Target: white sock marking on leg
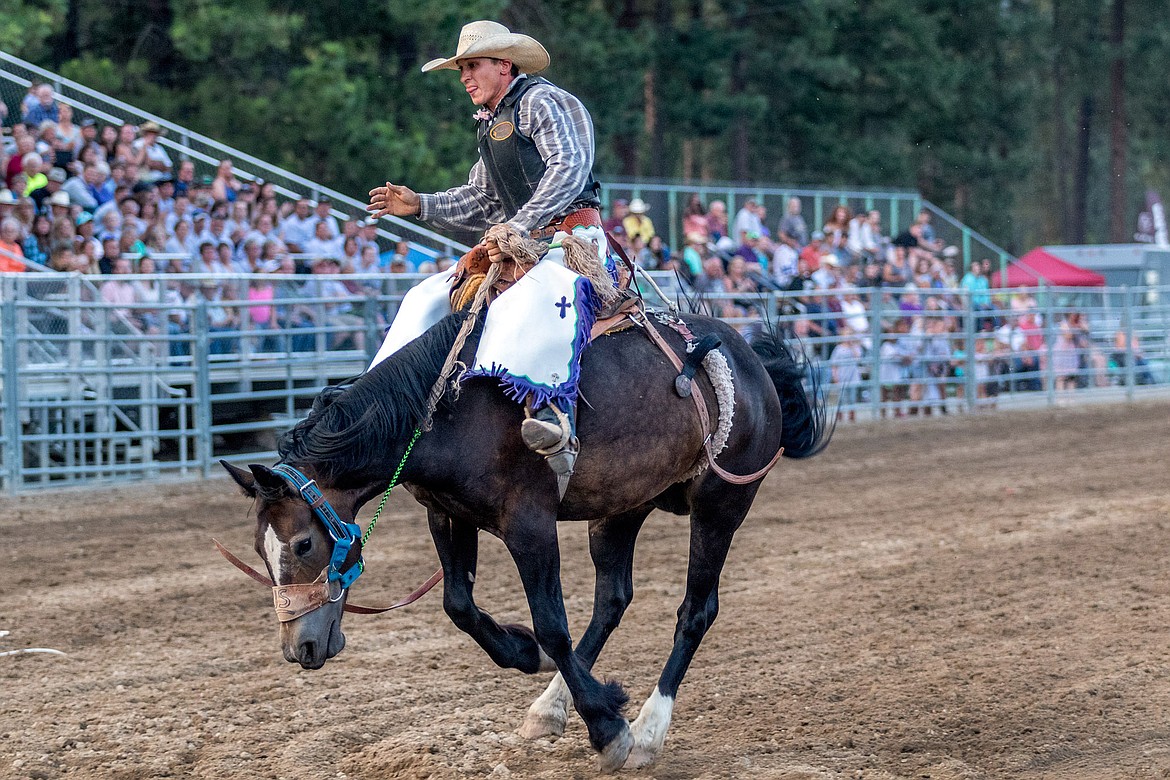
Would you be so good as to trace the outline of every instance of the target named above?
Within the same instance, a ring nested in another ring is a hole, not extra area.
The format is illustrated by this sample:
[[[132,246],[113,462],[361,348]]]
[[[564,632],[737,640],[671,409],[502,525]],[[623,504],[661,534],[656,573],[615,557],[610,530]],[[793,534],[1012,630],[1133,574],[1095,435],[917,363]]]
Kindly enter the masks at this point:
[[[551,734],[559,735],[563,733],[571,696],[561,674],[558,672],[545,690],[531,705],[520,729],[521,736],[530,739]]]
[[[562,722],[566,719],[568,706],[571,699],[570,692],[562,676],[558,671],[546,689],[530,708],[530,712],[549,718],[558,719]]]
[[[657,688],[644,704],[636,721],[630,726],[634,740],[634,746],[624,766],[626,768],[636,768],[653,763],[661,752],[671,720],[674,702],[673,698],[664,695]]]

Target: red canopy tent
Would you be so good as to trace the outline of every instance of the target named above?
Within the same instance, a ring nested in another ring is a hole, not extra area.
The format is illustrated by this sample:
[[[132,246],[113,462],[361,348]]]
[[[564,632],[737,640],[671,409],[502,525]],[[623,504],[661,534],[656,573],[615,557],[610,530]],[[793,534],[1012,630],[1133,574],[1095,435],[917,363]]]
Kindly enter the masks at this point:
[[[1042,284],[1055,287],[1076,286],[1105,286],[1105,278],[1101,275],[1061,259],[1039,247],[1030,251],[1010,264],[1006,271],[1006,280],[1003,270],[995,273],[992,279],[992,284],[997,287],[1036,287]]]

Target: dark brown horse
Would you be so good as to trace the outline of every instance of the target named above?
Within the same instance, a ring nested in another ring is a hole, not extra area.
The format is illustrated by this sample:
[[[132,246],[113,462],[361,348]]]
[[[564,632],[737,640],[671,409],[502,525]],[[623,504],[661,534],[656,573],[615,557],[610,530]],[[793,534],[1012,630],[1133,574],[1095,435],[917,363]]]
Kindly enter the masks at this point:
[[[599,338],[584,351],[579,410],[580,455],[566,495],[560,502],[555,477],[542,458],[525,448],[520,436],[522,410],[490,379],[472,379],[444,399],[434,414],[433,428],[416,441],[400,480],[425,508],[445,576],[444,608],[455,624],[478,642],[496,664],[530,673],[558,670],[558,676],[532,707],[520,733],[532,737],[563,730],[569,697],[584,721],[604,771],[650,763],[660,752],[680,682],[718,610],[718,582],[733,536],[751,506],[761,481],[733,485],[708,469],[692,477],[703,456],[703,434],[694,404],[673,390],[677,370],[637,327]],[[465,315],[455,313],[342,391],[320,396],[311,414],[281,439],[282,462],[311,478],[343,523],[351,523],[361,506],[384,491],[426,409],[427,397]],[[696,338],[715,333],[734,376],[735,404],[729,439],[717,463],[727,471],[746,475],[763,467],[782,446],[786,457],[805,458],[822,451],[831,435],[820,393],[805,394],[800,369],[789,346],[765,332],[749,345],[735,330],[715,319],[690,314],[683,318]],[[590,671],[633,596],[631,571],[635,541],[645,519],[654,508],[692,517],[686,594],[679,609],[674,644],[654,692],[631,727],[622,713],[628,697],[617,682],[600,682]],[[277,586],[315,582],[329,565],[335,539],[285,477],[260,464],[243,470],[224,464],[248,495],[259,498],[255,545]],[[499,536],[516,560],[535,628],[499,624],[475,604],[473,593],[480,530]],[[596,582],[592,620],[574,649],[563,604],[556,522],[587,521]],[[345,646],[340,624],[346,589],[336,585],[321,607],[280,625],[285,658],[316,669]],[[708,400],[710,419],[719,419],[714,390],[702,371],[696,379]],[[682,355],[686,346],[677,332],[663,330],[663,337]],[[361,549],[355,544],[339,567],[354,567]],[[478,330],[463,349],[465,358],[473,355]]]

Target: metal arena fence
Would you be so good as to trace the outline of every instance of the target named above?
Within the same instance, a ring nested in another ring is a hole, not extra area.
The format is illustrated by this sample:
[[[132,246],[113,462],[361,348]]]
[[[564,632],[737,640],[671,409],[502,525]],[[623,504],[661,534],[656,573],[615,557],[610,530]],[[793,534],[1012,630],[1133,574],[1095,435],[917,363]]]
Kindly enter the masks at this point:
[[[1004,249],[924,198],[917,191],[907,190],[760,185],[702,182],[683,184],[673,181],[606,181],[601,184],[601,196],[608,215],[613,199],[642,198],[649,206],[648,214],[669,247],[680,248],[685,244],[682,229],[685,207],[690,196],[696,194],[704,205],[718,198],[727,206],[729,220],[733,221],[738,210],[750,199],[767,208],[766,225],[774,229],[785,214],[789,200],[795,198],[802,203],[802,214],[811,232],[820,229],[837,205],[846,206],[854,214],[877,210],[882,218],[883,234],[892,238],[908,228],[922,209],[930,213],[937,238],[957,250],[957,266],[962,273],[973,260],[990,259],[995,269],[1005,268],[1015,258]]]
[[[273,460],[276,435],[302,416],[321,387],[364,371],[406,292],[421,276],[267,275],[263,276],[0,274],[0,490],[11,492],[59,486],[210,475],[220,457]],[[748,334],[762,327],[774,327],[799,341],[809,365],[845,418],[972,412],[995,406],[1042,405],[1130,399],[1170,388],[1170,312],[1165,289],[1042,289],[1031,295],[983,298],[954,290],[860,290],[856,297],[827,292],[718,294],[692,305],[670,274],[653,274],[667,299],[722,316]]]

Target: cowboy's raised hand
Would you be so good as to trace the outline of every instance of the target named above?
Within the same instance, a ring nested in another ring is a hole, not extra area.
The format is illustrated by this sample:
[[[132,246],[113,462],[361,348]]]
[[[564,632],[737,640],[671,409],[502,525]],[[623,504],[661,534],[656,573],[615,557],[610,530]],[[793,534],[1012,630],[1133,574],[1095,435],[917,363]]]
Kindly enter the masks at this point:
[[[414,216],[418,214],[420,209],[420,199],[417,193],[402,185],[397,185],[387,182],[384,187],[375,188],[369,192],[370,201],[365,210],[371,212],[373,220],[387,215],[402,216]]]

